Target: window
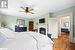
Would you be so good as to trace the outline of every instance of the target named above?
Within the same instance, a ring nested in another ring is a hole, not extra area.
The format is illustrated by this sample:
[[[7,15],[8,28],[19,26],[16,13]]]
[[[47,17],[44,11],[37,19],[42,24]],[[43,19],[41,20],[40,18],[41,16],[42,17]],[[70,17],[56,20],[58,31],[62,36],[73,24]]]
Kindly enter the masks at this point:
[[[17,19],[17,25],[20,27],[24,27],[25,25],[25,20],[23,19]]]

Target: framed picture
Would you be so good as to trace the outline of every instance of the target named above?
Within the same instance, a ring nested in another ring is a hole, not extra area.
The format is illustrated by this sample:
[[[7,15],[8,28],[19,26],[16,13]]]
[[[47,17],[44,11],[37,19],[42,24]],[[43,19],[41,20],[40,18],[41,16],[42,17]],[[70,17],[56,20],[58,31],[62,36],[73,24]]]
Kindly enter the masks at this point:
[[[64,22],[64,27],[69,27],[69,22]]]

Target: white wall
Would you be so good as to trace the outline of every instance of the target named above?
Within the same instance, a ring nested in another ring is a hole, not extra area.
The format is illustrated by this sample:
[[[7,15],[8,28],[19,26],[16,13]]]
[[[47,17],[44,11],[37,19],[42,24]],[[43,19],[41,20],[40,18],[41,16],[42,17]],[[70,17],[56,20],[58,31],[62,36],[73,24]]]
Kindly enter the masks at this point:
[[[48,22],[48,17],[49,19],[50,15],[48,12],[47,14],[45,14],[37,18],[33,19],[34,21],[34,27],[36,30],[37,28],[39,33],[39,29],[41,27],[46,28],[46,36],[48,32],[47,28],[48,30],[47,26]],[[41,18],[45,18],[45,23],[39,23],[39,19],[43,19]]]
[[[39,29],[40,27],[46,28],[46,36],[47,34],[51,34],[52,33],[52,38],[58,38],[58,27],[57,26],[58,26],[58,23],[56,23],[57,22],[57,19],[56,20],[54,20],[55,23],[52,22],[52,21],[49,20],[51,19],[52,16],[52,14],[51,15],[49,13],[42,16],[41,17],[35,18],[35,21],[34,22],[36,23],[34,25],[35,28],[38,29],[38,32],[39,32]],[[41,19],[41,18],[45,18],[45,23],[39,23],[39,19]],[[52,27],[49,28],[49,26],[50,24],[53,24]],[[55,25],[55,23],[57,24]],[[55,18],[52,18],[55,19]],[[51,22],[51,23],[48,23]],[[54,27],[55,26],[55,28]],[[34,19],[33,20],[34,20]],[[36,24],[37,23],[37,24]],[[51,31],[52,30],[52,31]]]
[[[57,20],[54,20],[55,23],[54,24],[51,20],[51,23],[50,23],[49,23],[53,13],[50,14],[50,13],[47,14],[43,15],[37,18],[33,19],[34,21],[34,29],[38,29],[38,33],[39,31],[40,26],[41,27],[46,28],[46,35],[49,34],[53,33],[52,34],[52,38],[58,38],[58,26],[57,19],[56,18],[52,18]],[[45,23],[39,23],[39,19],[42,19],[40,18],[45,18]],[[52,27],[49,28],[49,25],[52,24],[53,24]],[[56,22],[56,26],[55,24]],[[55,25],[55,29],[54,27]],[[51,30],[52,30],[52,31],[51,32]]]

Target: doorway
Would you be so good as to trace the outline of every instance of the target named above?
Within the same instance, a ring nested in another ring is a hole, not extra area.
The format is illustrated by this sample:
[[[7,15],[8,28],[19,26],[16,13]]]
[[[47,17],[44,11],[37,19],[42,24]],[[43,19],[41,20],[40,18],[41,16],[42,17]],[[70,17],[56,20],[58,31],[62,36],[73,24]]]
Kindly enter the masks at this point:
[[[69,39],[70,34],[70,30],[71,26],[70,27],[71,23],[70,25],[71,20],[70,22],[71,17],[69,16],[63,16],[61,17],[62,16],[58,17],[58,32],[59,32],[58,36],[59,34],[58,39],[54,39],[53,42],[54,40],[54,45],[53,50],[69,50],[70,48],[70,37]],[[58,46],[58,44],[59,44],[59,45]]]
[[[33,30],[34,26],[34,22],[33,21],[29,21],[29,31],[33,31],[34,29]]]
[[[63,16],[65,17],[61,17],[60,25],[61,27],[60,26],[61,32],[62,35],[63,33],[63,32],[67,34],[71,33],[70,32],[70,16]]]

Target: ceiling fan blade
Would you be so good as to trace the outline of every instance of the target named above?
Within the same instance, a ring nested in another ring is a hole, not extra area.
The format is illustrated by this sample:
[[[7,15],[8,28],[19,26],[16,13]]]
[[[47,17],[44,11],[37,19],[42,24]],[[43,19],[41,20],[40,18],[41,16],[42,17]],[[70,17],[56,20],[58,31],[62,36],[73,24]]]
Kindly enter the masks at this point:
[[[33,9],[29,9],[29,11],[35,10]]]
[[[33,12],[25,12],[28,13],[35,14]]]
[[[18,11],[21,12],[26,12],[24,11]]]
[[[30,13],[33,14],[35,13]]]
[[[25,10],[25,8],[23,7],[19,7],[21,8]]]
[[[35,13],[31,12],[29,13],[33,14]]]

